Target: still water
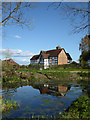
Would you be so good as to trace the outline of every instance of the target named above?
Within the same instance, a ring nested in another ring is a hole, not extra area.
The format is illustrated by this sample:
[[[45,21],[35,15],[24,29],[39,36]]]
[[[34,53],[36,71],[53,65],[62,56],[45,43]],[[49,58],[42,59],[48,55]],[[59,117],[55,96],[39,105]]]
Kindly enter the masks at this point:
[[[81,85],[69,84],[62,84],[58,82],[59,83],[52,83],[54,82],[50,83],[40,84],[36,83],[32,85],[24,85],[14,88],[6,88],[8,87],[3,88],[2,93],[3,99],[10,100],[14,100],[20,104],[20,107],[13,110],[8,111],[4,113],[2,117],[5,118],[30,118],[33,116],[31,115],[38,116],[49,116],[47,117],[53,116],[58,117],[59,113],[62,112],[63,114],[64,109],[66,109],[70,106],[71,102],[75,100],[75,99],[81,95],[82,95],[82,90],[80,86]]]

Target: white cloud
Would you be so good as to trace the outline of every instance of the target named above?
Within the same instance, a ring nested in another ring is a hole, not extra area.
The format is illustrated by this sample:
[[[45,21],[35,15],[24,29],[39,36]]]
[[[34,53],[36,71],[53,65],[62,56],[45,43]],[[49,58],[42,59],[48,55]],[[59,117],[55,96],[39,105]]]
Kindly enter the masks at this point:
[[[14,58],[12,59],[18,63],[18,64],[23,65],[29,65],[30,63],[30,57],[24,58],[23,60],[20,56],[19,58]]]
[[[28,62],[30,61],[26,59],[22,59],[23,62]]]
[[[21,37],[22,36],[16,35],[15,34],[15,38],[20,39]]]
[[[23,51],[19,49],[0,49],[0,59],[5,60],[6,59],[6,55],[7,53],[10,54],[10,58],[11,58],[16,62],[21,65],[26,65],[30,64],[30,58],[34,55],[36,55],[28,51]]]
[[[12,57],[32,57],[34,54],[28,51],[23,51],[19,49],[0,49],[0,55],[5,56],[6,53],[8,52],[11,56]]]

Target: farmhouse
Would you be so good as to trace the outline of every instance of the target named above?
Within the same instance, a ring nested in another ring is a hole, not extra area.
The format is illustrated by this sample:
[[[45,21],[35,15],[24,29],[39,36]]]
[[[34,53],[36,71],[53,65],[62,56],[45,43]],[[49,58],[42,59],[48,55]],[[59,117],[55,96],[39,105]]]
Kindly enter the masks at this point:
[[[65,96],[67,91],[70,90],[70,86],[64,86],[60,84],[53,86],[54,85],[45,84],[42,86],[37,87],[39,86],[37,86],[33,88],[38,89],[40,90],[40,94],[47,94],[55,96]]]
[[[33,65],[42,64],[44,67],[44,69],[49,68],[50,65],[59,65],[71,63],[72,59],[70,55],[68,54],[70,53],[66,53],[65,49],[60,47],[61,46],[57,46],[56,49],[45,51],[41,51],[39,55],[35,55],[30,59],[30,63]]]

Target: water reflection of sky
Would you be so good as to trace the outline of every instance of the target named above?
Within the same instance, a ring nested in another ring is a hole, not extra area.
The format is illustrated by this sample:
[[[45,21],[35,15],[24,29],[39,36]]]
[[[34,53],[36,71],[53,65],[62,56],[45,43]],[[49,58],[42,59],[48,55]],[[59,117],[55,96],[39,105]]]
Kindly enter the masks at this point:
[[[58,116],[58,112],[63,112],[63,110],[69,106],[72,101],[76,99],[76,97],[80,96],[82,93],[82,91],[80,87],[71,87],[70,90],[68,90],[65,96],[58,96],[46,94],[40,94],[40,90],[38,89],[36,89],[31,86],[25,86],[21,87],[15,89],[17,90],[13,89],[3,89],[3,98],[9,100],[7,99],[12,99],[18,102],[19,102],[20,106],[21,107],[14,110],[11,110],[8,114],[7,112],[3,114],[3,118],[20,118],[18,117],[24,118],[24,117],[26,118],[31,117],[32,114],[39,115],[46,115],[44,116],[48,115],[49,116],[54,115]]]
[[[2,95],[2,90],[0,88],[0,95]]]

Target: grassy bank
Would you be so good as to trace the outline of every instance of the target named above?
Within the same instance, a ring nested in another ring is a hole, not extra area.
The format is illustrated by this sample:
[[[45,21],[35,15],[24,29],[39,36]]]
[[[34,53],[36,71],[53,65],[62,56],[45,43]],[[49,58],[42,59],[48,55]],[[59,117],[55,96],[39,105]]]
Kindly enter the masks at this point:
[[[71,105],[65,112],[63,116],[62,114],[62,118],[67,118],[67,119],[69,118],[73,119],[78,118],[79,120],[83,119],[87,119],[90,118],[90,111],[89,113],[90,109],[90,97],[89,99],[88,95],[84,95],[80,97],[75,100]]]
[[[89,115],[90,107],[90,97],[89,99],[88,95],[85,95],[81,96],[74,101],[67,110],[66,109],[63,115],[62,115],[60,111],[57,119],[54,115],[52,115],[48,117],[49,116],[42,116],[44,115],[39,116],[41,115],[36,115],[32,114],[31,116],[32,117],[27,119],[39,119],[37,120],[46,119],[44,120],[48,119],[47,120],[49,119],[58,120],[62,119],[60,120],[67,119],[73,119],[71,120],[75,119],[79,119],[80,120],[85,119],[85,120],[90,118],[90,113]],[[7,110],[16,109],[14,108],[19,107],[19,105],[16,105],[16,102],[11,103],[13,102],[11,101],[9,101],[3,104],[4,108],[3,107],[3,112]]]
[[[40,65],[31,65],[27,66],[27,67],[23,65],[18,68],[18,70],[16,67],[16,69],[12,67],[6,63],[6,65],[4,64],[2,64],[2,77],[3,77],[2,81],[5,82],[14,82],[18,81],[16,82],[23,81],[21,82],[26,81],[33,82],[38,81],[42,82],[43,81],[54,80],[52,79],[61,80],[65,80],[69,79],[70,80],[77,80],[86,79],[84,80],[88,79],[88,69],[84,69],[80,66],[81,65],[75,62],[72,62],[74,63],[63,65],[58,65],[54,66],[56,65],[49,67],[51,68],[45,69],[40,70],[41,67],[42,69],[42,66]]]
[[[2,96],[0,99],[0,104],[1,108],[0,106],[0,111],[4,112],[7,111],[14,109],[18,107],[19,107],[19,103],[18,103],[15,101],[11,100],[7,100],[7,101],[2,99]]]
[[[62,80],[61,82],[63,83],[64,80],[69,82],[70,80],[77,81],[79,82],[77,83],[88,85],[88,78],[90,77],[90,73],[87,69],[75,68],[71,68],[55,69],[55,68],[44,70],[32,70],[28,68],[22,69],[23,68],[19,69],[16,69],[18,70],[12,69],[10,71],[10,69],[6,71],[3,71],[3,78],[2,80],[4,84],[3,84],[4,86],[7,82],[9,87],[11,85],[13,85],[14,88],[20,85],[19,84],[19,83],[22,84],[23,87],[24,83],[23,85],[24,81],[26,85],[30,83],[30,84],[34,82],[45,82],[55,80]],[[67,118],[65,119],[69,118],[73,119],[76,118],[81,119],[88,118],[90,117],[89,114],[89,106],[90,108],[89,104],[90,98],[86,95],[84,96],[79,97],[81,98],[77,98],[77,100],[71,104],[71,105],[65,112],[63,116],[62,114],[62,119]],[[2,110],[5,111],[16,108],[17,107],[19,107],[19,103],[18,105],[15,101],[3,101],[2,104],[3,102],[2,106]],[[39,119],[44,118],[44,116],[37,116],[35,117]],[[54,118],[54,116],[51,116],[50,120],[51,119],[56,119],[58,118]],[[32,115],[32,119],[33,118],[36,116]],[[60,115],[61,117],[61,112]],[[60,117],[59,119],[61,119]],[[48,117],[47,118],[48,120]]]
[[[2,82],[6,83],[5,82],[11,83],[16,82],[24,82],[28,81],[26,82],[32,82],[30,83],[38,81],[41,82],[45,82],[51,80],[75,80],[75,81],[79,80],[83,80],[87,81],[90,76],[90,71],[89,73],[86,69],[86,72],[84,68],[83,72],[82,69],[78,71],[69,71],[72,69],[68,69],[67,72],[65,69],[65,72],[63,68],[63,70],[59,69],[58,71],[58,69],[54,69],[53,71],[53,69],[41,70],[32,70],[32,71],[28,69],[22,69],[16,70],[12,69],[14,70],[10,69],[12,70],[2,71]]]

